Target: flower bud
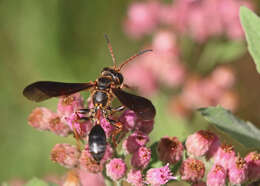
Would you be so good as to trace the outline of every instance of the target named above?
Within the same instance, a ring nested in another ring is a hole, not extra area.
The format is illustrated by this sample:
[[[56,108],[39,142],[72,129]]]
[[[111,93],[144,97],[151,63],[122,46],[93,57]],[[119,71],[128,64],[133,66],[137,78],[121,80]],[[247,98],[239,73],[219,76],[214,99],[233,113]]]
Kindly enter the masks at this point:
[[[219,139],[214,133],[207,131],[201,130],[189,136],[188,137],[185,144],[187,149],[188,153],[196,157],[199,157],[205,155],[210,151],[212,144],[216,143],[215,142],[215,141],[219,141]]]
[[[203,178],[205,172],[205,168],[204,163],[199,160],[193,158],[189,158],[185,160],[184,160],[182,164],[180,169],[181,179],[186,181],[195,182],[196,182]]]
[[[145,147],[140,147],[135,153],[134,151],[131,161],[132,166],[137,169],[144,169],[149,164],[151,157],[151,150],[149,148]]]
[[[126,168],[127,168],[125,163],[122,159],[118,158],[116,158],[112,159],[107,165],[106,163],[106,172],[107,176],[108,176],[113,180],[115,181],[120,179],[124,176],[126,172]]]
[[[221,165],[215,164],[209,172],[207,176],[207,185],[214,186],[225,186],[226,184],[226,179],[227,175],[226,171]]]
[[[158,153],[159,159],[165,163],[175,164],[176,163],[182,159],[183,150],[183,146],[181,142],[179,141],[177,137],[171,137],[173,138],[167,137],[165,137],[161,139],[158,145],[157,151]]]
[[[38,130],[48,130],[49,128],[49,122],[53,117],[54,113],[48,109],[43,107],[36,107],[29,116],[28,121],[29,125],[30,125]]]
[[[242,184],[246,182],[244,181],[247,181],[248,165],[246,161],[242,158],[241,157],[237,157],[236,160],[231,163],[228,173],[230,183],[234,185],[238,184]]]
[[[144,182],[142,177],[142,173],[141,170],[137,170],[131,169],[127,175],[127,179],[126,181],[131,184],[135,186],[142,186],[144,185],[143,181]]]
[[[248,164],[248,170],[249,168],[248,176],[250,181],[255,181],[260,179],[260,154],[256,152],[250,152],[245,158],[245,160]]]
[[[147,171],[146,178],[147,183],[155,186],[156,185],[162,185],[166,184],[169,180],[176,179],[176,177],[172,176],[172,174],[169,167],[169,164],[166,165],[160,168],[152,168]]]
[[[66,167],[67,168],[72,168],[76,166],[78,162],[78,158],[80,154],[75,146],[73,146],[69,144],[56,144],[53,148],[51,152],[51,160],[57,163],[58,163],[62,166]]]

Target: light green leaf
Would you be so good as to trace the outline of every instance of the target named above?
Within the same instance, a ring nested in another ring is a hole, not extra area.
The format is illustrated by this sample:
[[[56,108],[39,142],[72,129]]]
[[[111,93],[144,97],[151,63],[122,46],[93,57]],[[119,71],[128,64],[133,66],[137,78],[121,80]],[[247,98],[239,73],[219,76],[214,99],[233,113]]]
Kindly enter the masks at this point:
[[[249,148],[259,148],[260,146],[260,130],[253,125],[252,123],[243,121],[236,117],[229,111],[219,106],[216,107],[211,107],[198,109],[198,110],[205,118],[207,120],[210,122],[215,124],[217,128],[227,133],[232,137],[245,146]]]
[[[45,182],[37,178],[35,178],[31,179],[27,184],[24,185],[27,186],[47,186],[49,185]]]
[[[209,42],[208,42],[205,47],[199,59],[198,65],[201,70],[206,71],[210,70],[211,69],[217,64],[226,63],[234,61],[239,58],[244,54],[246,50],[245,45],[243,41],[227,41],[225,42],[217,40],[213,40]]]
[[[260,19],[254,12],[249,9],[245,7],[241,7],[240,10],[240,19],[244,30],[246,35],[246,38],[248,45],[249,52],[253,58],[256,65],[256,67],[259,74],[260,72],[260,31]]]

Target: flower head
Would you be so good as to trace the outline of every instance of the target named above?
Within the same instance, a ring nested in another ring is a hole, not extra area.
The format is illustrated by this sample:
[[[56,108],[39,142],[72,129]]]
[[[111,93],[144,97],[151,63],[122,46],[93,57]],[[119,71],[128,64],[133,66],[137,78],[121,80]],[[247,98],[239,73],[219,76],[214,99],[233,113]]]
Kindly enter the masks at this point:
[[[236,184],[243,184],[246,180],[247,182],[248,165],[246,161],[242,158],[241,157],[237,157],[235,162],[234,160],[230,166],[228,173],[230,183],[235,185]]]
[[[36,107],[29,116],[28,121],[29,125],[30,125],[38,130],[48,130],[49,128],[49,122],[53,117],[54,113],[48,109],[43,107]]]
[[[51,155],[51,160],[67,168],[72,168],[76,166],[78,162],[78,158],[80,154],[75,146],[73,146],[69,144],[56,144],[52,150]]]
[[[182,159],[183,150],[183,146],[181,142],[179,141],[177,137],[171,137],[173,138],[165,137],[161,139],[158,145],[157,151],[159,156],[159,159],[165,163],[169,163],[172,164],[176,163]]]
[[[85,137],[90,130],[92,125],[92,123],[88,121],[80,121],[80,118],[78,114],[77,113],[73,113],[69,116],[64,118],[64,119],[70,128],[71,131],[76,131],[81,137]]]
[[[131,184],[135,186],[142,186],[144,185],[144,181],[142,177],[142,173],[141,170],[139,170],[131,169],[127,175],[127,179],[126,181]]]
[[[260,179],[260,154],[256,152],[250,152],[245,158],[246,163],[247,161],[248,167],[248,176],[251,181],[254,181]]]
[[[50,119],[49,124],[49,130],[57,135],[62,136],[67,136],[71,131],[68,125],[64,123],[61,119],[57,114],[53,114],[53,117]]]
[[[120,116],[119,120],[123,123],[125,129],[126,128],[127,130],[131,130],[134,129],[137,118],[136,113],[134,111],[127,109],[127,110],[123,112],[124,113]]]
[[[87,171],[81,170],[78,171],[78,176],[82,186],[89,186],[87,185],[94,186],[104,186],[106,185],[105,182],[103,175],[100,173],[92,173]]]
[[[101,163],[98,164],[92,157],[88,149],[85,149],[81,151],[81,154],[79,159],[80,169],[84,171],[87,171],[93,173],[97,173],[102,171],[103,169],[103,164]]]
[[[146,178],[147,183],[153,185],[153,186],[162,185],[166,184],[169,180],[176,179],[176,177],[173,177],[168,164],[160,168],[152,168],[147,171]]]
[[[218,149],[214,157],[214,163],[217,164],[221,165],[226,170],[231,167],[232,161],[233,163],[236,159],[236,154],[232,145],[224,144],[222,144]]]
[[[227,173],[226,171],[221,165],[215,164],[209,172],[207,176],[207,185],[214,186],[224,186],[226,185],[226,181]]]
[[[131,161],[131,163],[134,168],[138,169],[142,168],[141,169],[145,168],[149,164],[151,157],[151,150],[149,148],[145,147],[140,147],[135,153],[134,151]]]
[[[124,149],[126,153],[133,153],[139,149],[137,148],[139,148],[146,145],[149,141],[149,137],[141,132],[137,131],[133,133],[129,136],[128,137],[123,143],[123,149]]]
[[[180,169],[181,179],[188,181],[194,182],[198,181],[203,178],[205,172],[205,168],[204,163],[199,160],[192,158],[187,158],[189,159],[184,160],[182,164]]]
[[[188,153],[196,157],[202,156],[209,152],[212,145],[215,141],[219,141],[219,139],[213,132],[201,130],[189,136],[188,137],[185,144],[187,149]]]
[[[127,168],[125,163],[122,159],[118,158],[115,158],[111,160],[106,166],[106,173],[111,179],[115,181],[118,180],[124,176],[126,172],[126,168]]]
[[[62,118],[68,117],[76,111],[82,108],[83,108],[84,104],[83,98],[81,97],[80,93],[76,93],[69,96],[64,96],[60,97],[58,104],[57,110],[58,116],[59,114]]]

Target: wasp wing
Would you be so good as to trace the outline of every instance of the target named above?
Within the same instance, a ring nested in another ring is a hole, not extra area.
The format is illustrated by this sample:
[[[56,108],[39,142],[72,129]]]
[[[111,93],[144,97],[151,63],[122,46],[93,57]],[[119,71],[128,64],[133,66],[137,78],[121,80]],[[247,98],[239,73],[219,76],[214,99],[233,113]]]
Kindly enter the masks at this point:
[[[23,90],[23,95],[30,100],[38,102],[40,102],[53,97],[64,96],[72,94],[77,92],[80,91],[91,88],[94,84],[92,83],[64,83],[60,82],[44,81],[38,81],[40,82],[36,82],[29,85]]]
[[[150,120],[154,119],[156,112],[156,111],[151,101],[143,97],[131,94],[126,92],[122,90],[117,88],[113,88],[112,90],[113,92],[122,104],[128,108],[134,111],[138,116],[144,120]]]

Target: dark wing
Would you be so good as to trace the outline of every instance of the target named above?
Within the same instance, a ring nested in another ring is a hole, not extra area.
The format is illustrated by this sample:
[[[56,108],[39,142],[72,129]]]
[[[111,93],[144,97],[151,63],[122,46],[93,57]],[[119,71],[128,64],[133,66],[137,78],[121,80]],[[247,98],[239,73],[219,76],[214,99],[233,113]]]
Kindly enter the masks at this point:
[[[113,88],[112,90],[122,104],[128,108],[134,111],[138,116],[144,120],[150,120],[154,119],[156,112],[154,107],[150,100],[147,99],[143,97],[134,95],[126,92],[122,90],[117,88]]]
[[[64,96],[72,94],[82,90],[88,89],[94,85],[93,83],[63,83],[59,82],[43,81],[38,81],[40,82],[36,82],[29,85],[23,90],[23,95],[30,100],[38,102],[40,102],[53,97]]]

